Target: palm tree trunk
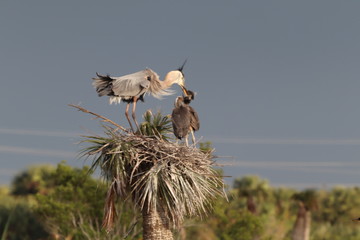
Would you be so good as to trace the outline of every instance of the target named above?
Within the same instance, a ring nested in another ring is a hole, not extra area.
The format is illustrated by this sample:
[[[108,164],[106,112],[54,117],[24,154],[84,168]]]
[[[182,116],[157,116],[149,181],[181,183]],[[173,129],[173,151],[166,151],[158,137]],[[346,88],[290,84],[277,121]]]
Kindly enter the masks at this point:
[[[304,229],[305,235],[305,236],[304,240],[308,240],[310,239],[310,235],[311,221],[311,213],[310,211],[306,211],[305,226],[305,231]]]
[[[310,238],[311,217],[311,212],[307,210],[306,209],[303,203],[300,203],[299,205],[299,209],[296,221],[293,229],[292,236],[292,240],[309,240]]]
[[[166,215],[164,210],[160,207],[159,206],[156,210],[152,209],[148,211],[145,208],[142,213],[143,217],[143,239],[146,240],[173,240],[173,235],[170,229],[169,219]]]
[[[251,213],[256,215],[257,213],[257,207],[254,199],[252,195],[249,195],[247,198],[247,208],[250,213],[251,211]]]

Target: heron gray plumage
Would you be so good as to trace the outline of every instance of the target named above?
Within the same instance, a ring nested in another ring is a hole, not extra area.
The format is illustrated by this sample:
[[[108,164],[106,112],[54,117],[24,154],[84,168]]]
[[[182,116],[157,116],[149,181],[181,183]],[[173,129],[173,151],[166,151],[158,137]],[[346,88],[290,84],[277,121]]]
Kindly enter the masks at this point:
[[[158,74],[149,68],[130,74],[118,77],[112,77],[108,75],[101,75],[97,73],[97,77],[93,79],[93,84],[99,96],[110,96],[109,103],[119,103],[122,101],[127,102],[125,113],[127,119],[134,133],[134,130],[128,114],[130,104],[133,103],[132,113],[132,117],[138,129],[139,127],[136,117],[135,110],[136,112],[136,104],[138,100],[144,101],[143,97],[146,93],[150,94],[159,99],[163,96],[174,94],[169,88],[174,84],[178,84],[186,95],[185,80],[182,70],[186,62],[178,69],[167,73],[163,81],[160,80]]]
[[[184,103],[184,98],[180,96],[176,98],[173,111],[171,116],[172,120],[173,132],[175,136],[179,139],[185,138],[186,145],[188,145],[187,139],[188,133],[190,129],[190,117],[191,119],[190,112],[188,107],[189,106]]]
[[[197,112],[189,105],[191,101],[194,97],[194,95],[191,91],[187,90],[187,95],[183,97],[177,97],[175,101],[175,106],[172,113],[172,117],[173,131],[175,136],[179,139],[185,138],[185,142],[188,147],[188,134],[190,130],[191,131],[193,144],[195,144],[195,139],[194,132],[200,129],[200,123],[199,118]]]
[[[195,139],[194,132],[199,130],[200,128],[200,121],[197,112],[189,105],[194,98],[195,97],[195,93],[189,90],[186,90],[186,96],[184,96],[184,103],[188,106],[190,113],[190,127],[189,129],[192,136],[193,145],[194,143],[195,145]]]

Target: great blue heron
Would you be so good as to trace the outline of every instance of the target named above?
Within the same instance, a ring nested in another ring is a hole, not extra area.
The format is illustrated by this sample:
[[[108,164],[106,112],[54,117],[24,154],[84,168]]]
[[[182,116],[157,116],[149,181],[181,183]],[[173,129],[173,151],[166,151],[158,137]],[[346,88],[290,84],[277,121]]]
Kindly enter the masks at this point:
[[[188,144],[188,136],[189,130],[192,134],[192,140],[194,144],[195,142],[194,131],[198,130],[200,126],[198,115],[196,112],[189,104],[194,97],[193,91],[188,91],[184,97],[177,97],[175,101],[175,107],[172,113],[172,120],[174,135],[179,139],[185,138],[186,147]]]
[[[149,93],[155,97],[160,99],[162,96],[174,94],[169,89],[173,84],[177,84],[181,87],[183,92],[186,94],[185,81],[184,75],[182,71],[186,61],[185,61],[181,67],[176,70],[171,71],[167,73],[163,81],[160,80],[158,74],[152,70],[148,68],[138,72],[118,77],[111,77],[108,75],[101,75],[97,73],[97,77],[93,79],[93,84],[99,96],[110,96],[109,103],[120,103],[121,101],[127,102],[125,113],[127,119],[133,132],[134,130],[128,114],[130,103],[133,103],[132,113],[132,117],[138,129],[139,127],[136,117],[135,111],[136,109],[136,104],[138,100],[144,101],[143,97],[145,93]]]
[[[189,105],[192,100],[194,100],[195,95],[194,92],[190,91],[191,90],[186,90],[186,96],[184,96],[184,103],[188,106],[190,113],[190,127],[189,129],[192,135],[192,141],[194,145],[195,143],[195,139],[194,132],[199,130],[200,126],[200,121],[197,112]]]

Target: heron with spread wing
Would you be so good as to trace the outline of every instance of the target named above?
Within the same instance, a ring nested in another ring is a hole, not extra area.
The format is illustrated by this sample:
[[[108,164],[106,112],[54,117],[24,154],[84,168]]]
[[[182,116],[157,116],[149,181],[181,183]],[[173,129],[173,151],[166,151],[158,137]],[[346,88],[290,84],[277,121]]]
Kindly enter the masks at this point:
[[[147,93],[159,99],[163,96],[174,94],[169,88],[174,84],[178,84],[186,96],[185,79],[182,71],[186,61],[185,61],[179,69],[168,72],[163,80],[161,81],[157,73],[148,68],[138,72],[118,77],[112,77],[108,75],[101,75],[97,73],[97,77],[93,79],[93,84],[99,96],[110,96],[109,103],[119,103],[123,101],[127,103],[125,113],[126,117],[133,132],[135,132],[128,114],[130,105],[133,102],[132,113],[132,117],[138,129],[140,129],[135,115],[137,101],[139,100],[144,101],[143,97]]]

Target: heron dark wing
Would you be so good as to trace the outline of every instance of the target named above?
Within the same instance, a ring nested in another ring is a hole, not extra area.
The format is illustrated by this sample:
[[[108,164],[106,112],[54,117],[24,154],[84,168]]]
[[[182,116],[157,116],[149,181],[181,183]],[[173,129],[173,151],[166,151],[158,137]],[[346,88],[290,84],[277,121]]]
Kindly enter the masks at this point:
[[[115,80],[108,75],[101,75],[97,73],[96,72],[97,78],[93,78],[93,80],[94,80],[92,85],[94,86],[99,96],[113,96],[114,94],[112,88],[112,81]]]
[[[190,120],[190,125],[194,131],[198,131],[200,127],[200,123],[198,115],[196,111],[190,106],[187,107],[189,107],[190,117],[191,115]]]
[[[190,115],[188,109],[187,109],[184,107],[178,107],[180,108],[175,108],[172,113],[172,122],[174,134],[177,138],[181,139],[187,135],[190,127]]]

